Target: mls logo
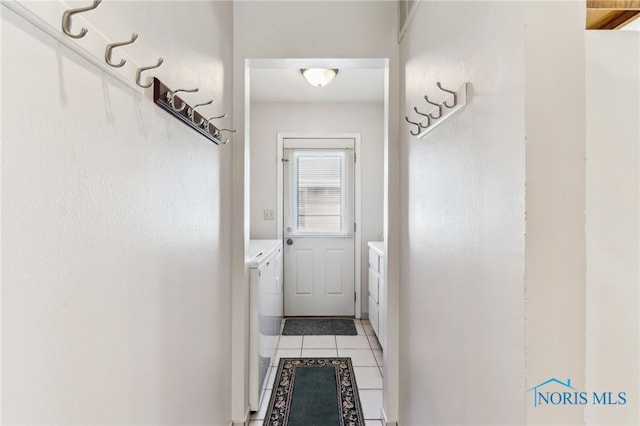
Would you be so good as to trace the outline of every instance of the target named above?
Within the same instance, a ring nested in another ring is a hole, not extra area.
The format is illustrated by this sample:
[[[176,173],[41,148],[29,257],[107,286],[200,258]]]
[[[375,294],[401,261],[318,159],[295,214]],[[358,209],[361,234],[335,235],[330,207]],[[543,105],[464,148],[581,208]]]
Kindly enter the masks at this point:
[[[590,392],[580,391],[573,387],[569,378],[564,382],[556,378],[551,378],[527,390],[527,392],[533,391],[534,397],[534,408],[543,405],[552,405],[556,406],[561,405],[565,406],[570,405],[623,405],[627,403],[626,392]]]

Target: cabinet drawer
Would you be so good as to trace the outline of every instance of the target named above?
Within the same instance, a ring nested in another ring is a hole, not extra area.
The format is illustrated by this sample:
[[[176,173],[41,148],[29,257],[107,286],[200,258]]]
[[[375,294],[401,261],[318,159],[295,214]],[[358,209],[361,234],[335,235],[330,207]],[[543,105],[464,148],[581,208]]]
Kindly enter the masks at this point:
[[[376,304],[370,296],[369,301],[369,320],[374,331],[377,337],[379,334],[379,307],[377,303]]]
[[[369,262],[370,268],[377,272],[381,271],[380,270],[380,258],[376,253],[371,250],[369,250]]]
[[[379,303],[379,283],[380,281],[378,273],[373,270],[374,269],[369,268],[368,288],[370,296],[376,304]]]

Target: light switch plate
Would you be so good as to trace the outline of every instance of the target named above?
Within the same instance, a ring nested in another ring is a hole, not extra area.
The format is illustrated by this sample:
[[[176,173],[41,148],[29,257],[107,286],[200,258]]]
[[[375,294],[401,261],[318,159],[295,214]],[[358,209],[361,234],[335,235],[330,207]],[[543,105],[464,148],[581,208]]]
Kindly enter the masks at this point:
[[[272,209],[264,209],[264,220],[274,220],[274,210]]]

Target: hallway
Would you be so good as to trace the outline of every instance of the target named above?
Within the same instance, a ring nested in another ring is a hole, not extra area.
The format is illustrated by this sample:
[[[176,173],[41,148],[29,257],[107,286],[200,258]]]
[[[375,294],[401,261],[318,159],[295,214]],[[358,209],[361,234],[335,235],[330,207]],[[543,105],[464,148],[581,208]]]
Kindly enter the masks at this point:
[[[277,132],[345,132],[361,134],[363,144],[375,140],[375,151],[362,151],[360,178],[378,191],[363,189],[362,222],[353,230],[362,242],[355,299],[363,317],[380,312],[384,363],[362,320],[359,340],[282,339],[281,353],[350,353],[358,360],[370,425],[384,426],[473,425],[640,425],[640,111],[640,26],[625,30],[585,30],[589,1],[181,1],[45,1],[6,0],[1,2],[1,216],[2,424],[169,426],[184,425],[236,426],[248,424],[249,270],[246,263],[253,220],[276,239],[277,188]],[[292,63],[292,75],[305,82],[295,63],[332,60],[359,60],[361,69],[377,68],[382,93],[376,101],[303,106],[280,99],[252,109],[249,88],[255,64],[268,71],[278,61]],[[386,291],[380,305],[369,304],[366,242],[383,240],[385,258],[377,271]],[[466,104],[423,135],[435,115],[446,94],[440,88],[468,87]],[[540,397],[542,383],[551,396],[569,387],[578,397],[566,401]],[[623,404],[609,404],[601,394],[628,395]],[[170,89],[154,99],[154,77]],[[277,130],[272,126],[275,115],[288,117]],[[269,165],[269,171],[251,173],[254,165]],[[91,5],[91,10],[69,14],[71,8]],[[638,12],[640,5],[634,0],[622,3]]]

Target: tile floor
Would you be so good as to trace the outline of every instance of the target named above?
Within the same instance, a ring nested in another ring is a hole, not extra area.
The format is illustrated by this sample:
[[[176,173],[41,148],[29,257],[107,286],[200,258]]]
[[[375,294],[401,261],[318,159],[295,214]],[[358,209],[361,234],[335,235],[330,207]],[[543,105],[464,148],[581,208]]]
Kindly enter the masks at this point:
[[[277,366],[281,357],[351,357],[362,406],[364,413],[366,426],[382,426],[381,418],[382,396],[382,350],[368,320],[354,320],[358,332],[358,336],[280,336],[275,360],[273,361],[268,381],[268,389],[263,398],[259,411],[252,414],[249,426],[258,426],[262,424],[268,405],[275,377]]]

